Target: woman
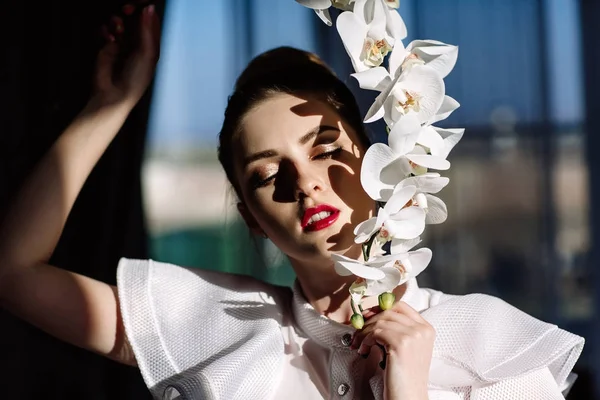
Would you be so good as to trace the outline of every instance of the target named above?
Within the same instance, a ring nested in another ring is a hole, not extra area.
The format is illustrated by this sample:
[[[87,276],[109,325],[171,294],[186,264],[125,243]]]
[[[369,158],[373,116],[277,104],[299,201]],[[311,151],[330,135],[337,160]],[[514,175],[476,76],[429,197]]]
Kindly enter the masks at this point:
[[[158,54],[159,26],[152,5],[142,12],[139,44],[118,76],[112,71],[119,45],[112,38],[99,55],[94,94],[86,107],[55,143],[25,183],[0,231],[0,297],[3,307],[58,338],[123,363],[138,366],[155,398],[216,399],[316,398],[401,399],[562,399],[561,391],[570,385],[569,373],[582,350],[583,339],[524,314],[497,299],[481,295],[451,296],[418,287],[414,279],[394,290],[398,300],[390,310],[380,311],[374,298],[364,300],[365,327],[357,332],[348,324],[352,315],[348,289],[354,278],[339,276],[334,270],[330,255],[339,254],[359,259],[362,251],[354,242],[353,226],[374,214],[377,205],[362,191],[359,178],[362,157],[369,143],[352,93],[315,56],[290,48],[277,49],[255,59],[242,74],[229,101],[220,137],[219,158],[239,198],[238,210],[252,232],[269,238],[288,256],[298,278],[293,290],[266,284],[247,277],[196,270],[144,260],[122,260],[118,269],[118,288],[48,265],[70,210],[86,178],[150,83]]]

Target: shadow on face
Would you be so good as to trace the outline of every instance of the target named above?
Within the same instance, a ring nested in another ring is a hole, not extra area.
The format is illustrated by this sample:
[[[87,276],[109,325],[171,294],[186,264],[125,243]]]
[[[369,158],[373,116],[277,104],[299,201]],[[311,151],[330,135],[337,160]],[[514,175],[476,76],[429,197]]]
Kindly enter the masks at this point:
[[[238,176],[243,198],[243,206],[239,209],[249,226],[259,228],[288,256],[301,259],[318,255],[329,257],[329,252],[344,253],[355,246],[353,230],[356,225],[370,217],[375,207],[375,202],[366,195],[360,183],[360,169],[365,148],[357,132],[343,120],[332,106],[309,95],[304,96],[279,94],[262,103],[246,115],[237,151],[238,159],[252,161],[238,163]],[[302,216],[307,209],[322,204],[328,204],[340,210],[340,216],[337,222],[321,232],[306,233],[301,227]]]

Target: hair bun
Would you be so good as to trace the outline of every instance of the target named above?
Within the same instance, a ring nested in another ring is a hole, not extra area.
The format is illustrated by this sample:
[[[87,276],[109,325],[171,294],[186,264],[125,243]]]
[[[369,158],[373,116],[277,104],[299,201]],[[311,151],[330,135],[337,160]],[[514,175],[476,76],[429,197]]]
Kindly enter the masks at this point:
[[[316,72],[324,73],[335,77],[336,76],[332,69],[320,58],[316,54],[291,47],[284,46],[270,50],[259,55],[252,59],[245,69],[237,79],[235,88],[236,90],[252,82],[266,77],[283,73],[288,73],[293,70],[306,69]]]

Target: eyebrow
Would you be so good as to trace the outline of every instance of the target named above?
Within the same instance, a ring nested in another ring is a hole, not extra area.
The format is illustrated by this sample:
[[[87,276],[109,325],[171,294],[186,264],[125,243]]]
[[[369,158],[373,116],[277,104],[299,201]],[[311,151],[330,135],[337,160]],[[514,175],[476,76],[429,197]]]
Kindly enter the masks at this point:
[[[304,145],[322,133],[326,131],[335,131],[340,132],[339,128],[333,126],[325,125],[320,125],[315,127],[309,131],[303,136],[298,141],[300,145]],[[277,151],[273,150],[267,150],[260,152],[256,153],[249,156],[244,159],[244,164],[245,166],[253,162],[257,161],[261,159],[270,158],[278,155]]]

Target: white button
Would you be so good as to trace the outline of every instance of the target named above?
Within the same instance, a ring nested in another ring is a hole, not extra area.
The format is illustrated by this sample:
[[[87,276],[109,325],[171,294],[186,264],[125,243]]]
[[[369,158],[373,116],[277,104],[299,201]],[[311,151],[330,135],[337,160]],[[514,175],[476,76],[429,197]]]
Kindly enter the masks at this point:
[[[347,384],[343,383],[339,385],[337,390],[339,395],[342,396],[343,396],[348,392],[350,388]]]
[[[348,333],[344,335],[343,335],[341,339],[341,343],[345,346],[350,346],[350,345],[352,342],[352,335]]]

